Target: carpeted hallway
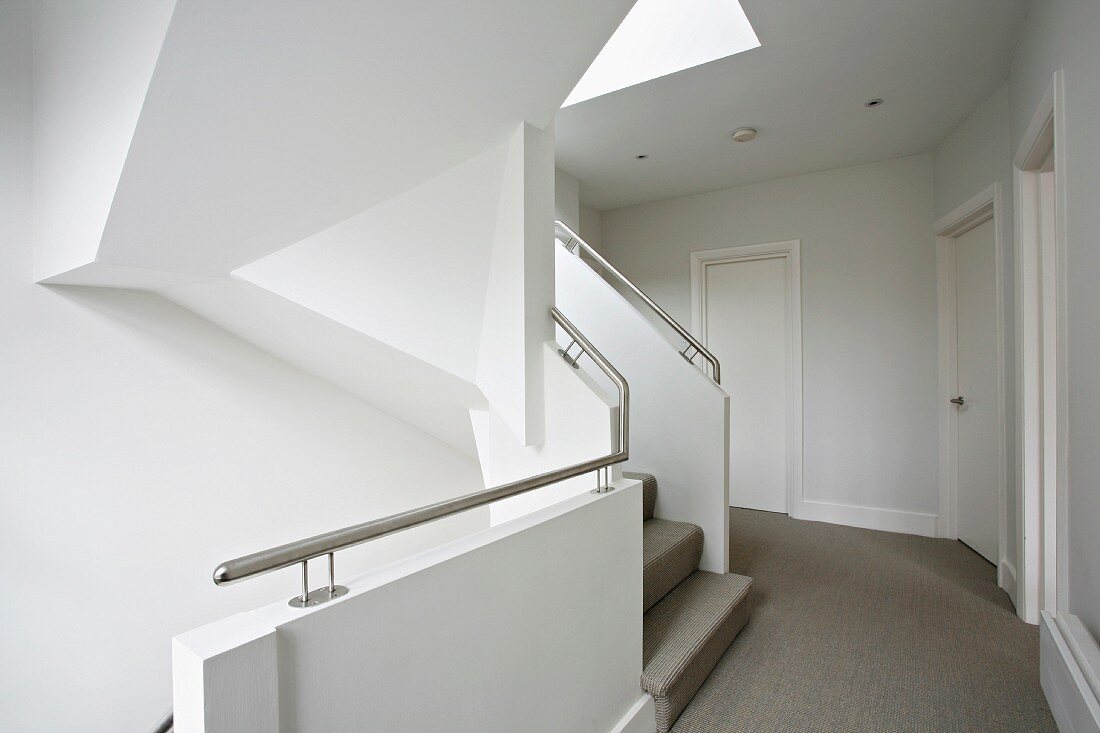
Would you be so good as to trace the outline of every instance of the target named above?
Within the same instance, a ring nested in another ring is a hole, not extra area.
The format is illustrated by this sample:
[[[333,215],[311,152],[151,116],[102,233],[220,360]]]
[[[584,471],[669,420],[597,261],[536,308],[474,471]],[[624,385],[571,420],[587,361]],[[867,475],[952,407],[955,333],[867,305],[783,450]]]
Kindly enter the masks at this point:
[[[731,509],[731,572],[753,576],[755,601],[750,621],[673,728],[674,733],[815,733],[972,732],[976,733],[1057,731],[1038,683],[1038,629],[1018,620],[1005,593],[996,587],[994,567],[959,542],[792,520],[785,515]]]

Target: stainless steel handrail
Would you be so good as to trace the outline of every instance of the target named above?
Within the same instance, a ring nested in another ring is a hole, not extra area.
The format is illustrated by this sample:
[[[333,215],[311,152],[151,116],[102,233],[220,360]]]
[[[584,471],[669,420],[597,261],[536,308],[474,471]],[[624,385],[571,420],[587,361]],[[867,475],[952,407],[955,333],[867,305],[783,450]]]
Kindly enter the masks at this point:
[[[692,364],[695,357],[700,355],[711,365],[711,375],[714,382],[720,385],[720,364],[717,358],[708,350],[687,330],[628,278],[597,252],[574,231],[560,220],[555,220],[556,236],[565,241],[566,248],[571,252],[575,252],[577,246],[582,247],[592,259],[596,261],[641,299],[647,305],[680,336],[688,342],[687,347],[679,353]],[[692,349],[696,351],[690,356],[686,353]]]
[[[218,566],[213,575],[214,584],[225,585],[297,564],[303,565],[303,593],[290,601],[294,606],[312,606],[343,594],[346,590],[334,584],[332,569],[333,553],[396,532],[423,524],[591,472],[597,471],[597,491],[609,491],[609,466],[629,460],[629,387],[622,375],[557,308],[551,308],[550,316],[617,386],[619,400],[616,424],[612,426],[614,451],[604,456],[521,480],[311,537],[230,560]],[[308,560],[329,556],[329,588],[310,591],[308,587]],[[577,360],[566,353],[562,356],[572,365]],[[601,470],[605,474],[602,484],[600,477]]]

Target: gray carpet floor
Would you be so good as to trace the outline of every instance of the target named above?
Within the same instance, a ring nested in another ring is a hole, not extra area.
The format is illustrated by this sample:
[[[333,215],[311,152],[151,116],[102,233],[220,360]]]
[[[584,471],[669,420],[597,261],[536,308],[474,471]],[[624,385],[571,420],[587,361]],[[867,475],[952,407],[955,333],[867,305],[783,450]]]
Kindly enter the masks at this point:
[[[963,733],[1057,731],[1039,685],[1037,628],[1017,619],[1007,596],[996,585],[994,567],[959,542],[792,520],[785,515],[731,509],[731,572],[753,577],[754,604],[750,621],[673,728],[673,733],[850,733],[936,732]]]

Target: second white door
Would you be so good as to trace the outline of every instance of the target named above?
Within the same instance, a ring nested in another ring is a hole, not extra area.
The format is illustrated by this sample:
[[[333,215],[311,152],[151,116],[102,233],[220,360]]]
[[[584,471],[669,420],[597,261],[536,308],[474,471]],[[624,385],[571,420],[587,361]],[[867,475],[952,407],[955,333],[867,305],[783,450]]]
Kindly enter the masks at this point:
[[[786,513],[788,509],[787,401],[788,319],[788,258],[776,256],[708,264],[703,268],[706,345],[722,364],[722,386],[730,394],[730,479],[729,502],[731,506]]]
[[[997,418],[996,284],[994,223],[990,220],[956,237],[957,373],[958,447],[958,538],[995,565],[998,559],[999,461]]]

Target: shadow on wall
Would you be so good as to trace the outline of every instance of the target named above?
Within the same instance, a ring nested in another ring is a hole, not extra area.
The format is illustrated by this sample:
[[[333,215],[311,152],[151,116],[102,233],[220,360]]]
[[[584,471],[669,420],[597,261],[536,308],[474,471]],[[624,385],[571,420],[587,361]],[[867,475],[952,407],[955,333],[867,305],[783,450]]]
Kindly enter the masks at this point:
[[[24,575],[32,557],[37,575],[65,593],[63,602],[13,604],[5,613],[5,648],[22,663],[0,676],[5,702],[0,708],[0,730],[147,729],[170,703],[170,637],[194,627],[271,602],[282,603],[298,589],[294,568],[226,588],[215,588],[209,573],[226,559],[481,488],[480,470],[476,461],[416,429],[254,347],[159,296],[142,292],[66,286],[46,288],[27,284],[6,320],[8,335],[20,348],[6,350],[0,362],[6,388],[0,395],[0,410],[7,419],[0,441],[0,548],[0,576]],[[346,584],[358,573],[489,526],[487,510],[478,510],[341,553],[336,574]]]
[[[138,291],[80,286],[59,286],[43,285],[49,290],[87,309],[105,316],[111,327],[143,336],[137,342],[173,364],[179,371],[190,374],[198,381],[232,383],[234,395],[241,386],[240,379],[258,395],[268,390],[260,385],[275,386],[286,377],[278,378],[263,360],[272,358],[264,352],[156,294]]]

